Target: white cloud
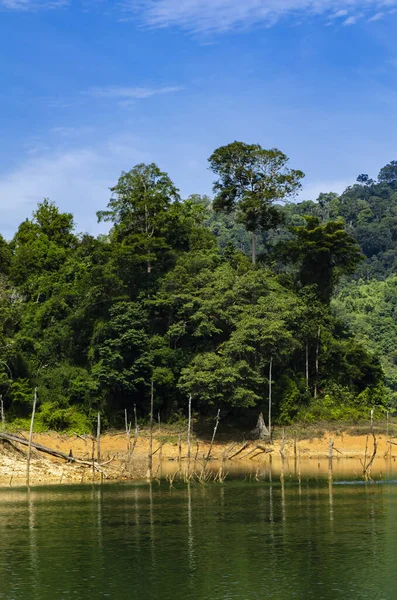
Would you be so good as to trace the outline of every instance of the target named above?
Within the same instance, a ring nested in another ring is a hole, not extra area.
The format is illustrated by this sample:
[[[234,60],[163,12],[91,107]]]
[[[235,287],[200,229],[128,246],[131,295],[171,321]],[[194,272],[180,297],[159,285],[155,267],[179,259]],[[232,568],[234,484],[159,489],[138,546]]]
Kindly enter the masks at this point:
[[[142,99],[158,95],[173,93],[180,91],[184,88],[176,86],[169,86],[157,88],[141,87],[127,87],[109,86],[107,87],[93,88],[84,93],[97,98],[117,99],[123,101],[127,101],[135,99]]]
[[[348,11],[345,9],[343,9],[338,11],[332,15],[330,15],[334,18],[338,18],[343,17],[348,15]]]
[[[36,155],[26,157],[24,161],[12,171],[0,174],[0,209],[2,209],[2,234],[7,238],[11,238],[22,221],[31,215],[40,201],[47,197],[54,201],[63,211],[69,211],[75,214],[79,230],[97,233],[104,228],[96,224],[96,211],[105,207],[110,197],[109,189],[117,180],[122,169],[128,169],[138,162],[147,161],[147,155],[135,147],[134,140],[121,138],[115,138],[97,146],[90,146],[60,151],[52,148]]]
[[[369,19],[369,22],[373,22],[378,21],[384,18],[385,14],[384,12],[378,12]]]
[[[342,22],[344,26],[348,26],[355,25],[357,22],[359,17],[357,16],[351,16]]]
[[[344,16],[353,13],[349,19],[354,19],[354,11],[365,11],[370,14],[377,13],[384,7],[389,7],[397,5],[397,0],[243,0],[124,0],[123,5],[125,9],[140,14],[147,25],[160,28],[172,26],[177,26],[190,31],[204,32],[226,31],[238,27],[259,24],[271,25],[287,15],[297,17],[323,15],[327,17]]]
[[[42,8],[46,9],[57,8],[68,5],[70,0],[0,0],[0,7],[11,10],[36,10]]]

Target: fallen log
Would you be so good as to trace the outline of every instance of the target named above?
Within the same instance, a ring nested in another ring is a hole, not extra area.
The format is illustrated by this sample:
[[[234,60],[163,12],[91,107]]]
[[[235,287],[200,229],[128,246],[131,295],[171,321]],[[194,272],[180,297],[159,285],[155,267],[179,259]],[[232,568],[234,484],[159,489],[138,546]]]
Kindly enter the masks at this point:
[[[266,454],[271,453],[275,450],[272,449],[264,448],[261,446],[257,446],[254,451],[260,450],[249,459],[252,460],[261,454]]]
[[[249,446],[249,442],[245,442],[241,448],[236,452],[227,458],[226,460],[231,460],[242,452]]]
[[[88,461],[76,458],[60,451],[49,448],[37,443],[31,442],[31,447],[43,453],[45,453],[57,458],[60,458],[64,460],[89,467],[94,467],[98,472],[104,473],[101,467],[108,464],[112,461],[114,457],[105,463],[99,464],[92,461]],[[29,441],[22,437],[2,432],[0,432],[0,440],[3,439],[10,442],[17,443],[27,446],[29,445]]]

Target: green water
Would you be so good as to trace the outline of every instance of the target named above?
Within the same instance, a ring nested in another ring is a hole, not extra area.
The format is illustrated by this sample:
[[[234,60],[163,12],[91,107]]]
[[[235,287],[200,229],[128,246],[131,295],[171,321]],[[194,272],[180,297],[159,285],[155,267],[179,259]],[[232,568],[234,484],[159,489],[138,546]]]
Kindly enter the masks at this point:
[[[117,485],[41,488],[34,490],[0,490],[0,600],[61,600],[65,599],[207,600],[302,599],[395,600],[397,596],[397,484],[329,484],[325,482],[294,484],[232,482],[221,485],[179,485],[170,490],[168,485]]]

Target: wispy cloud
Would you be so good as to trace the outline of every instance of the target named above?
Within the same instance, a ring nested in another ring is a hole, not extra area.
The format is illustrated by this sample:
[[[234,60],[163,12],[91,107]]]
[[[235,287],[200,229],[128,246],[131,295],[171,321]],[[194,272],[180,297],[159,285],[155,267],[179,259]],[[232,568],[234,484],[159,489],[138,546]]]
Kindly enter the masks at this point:
[[[7,172],[0,172],[0,206],[3,216],[1,233],[8,238],[12,237],[18,226],[25,218],[30,217],[38,202],[42,201],[44,197],[49,197],[63,210],[74,212],[79,229],[95,233],[100,230],[95,217],[95,212],[106,205],[110,196],[109,187],[116,182],[121,170],[130,168],[133,164],[148,160],[146,153],[139,148],[139,141],[128,135],[128,139],[121,137],[115,137],[98,144],[88,144],[76,148],[62,149],[56,147],[38,149],[37,153],[27,155],[15,169]]]
[[[356,15],[348,17],[345,21],[344,19],[343,24],[345,26],[349,26],[354,25],[356,24],[359,18],[359,16],[357,15]]]
[[[57,8],[69,5],[69,0],[0,0],[0,8],[11,10],[17,10],[22,11],[42,9],[48,9]]]
[[[111,86],[105,87],[92,88],[83,94],[98,98],[113,99],[124,101],[139,99],[143,99],[158,95],[161,95],[180,91],[184,88],[177,86],[169,86],[156,88],[144,87],[126,87]]]
[[[385,16],[385,12],[378,12],[369,19],[369,22],[373,22],[378,21],[384,18]]]
[[[255,25],[260,24],[270,26],[284,17],[291,16],[300,19],[305,16],[346,17],[345,24],[353,24],[353,19],[357,17],[357,12],[365,11],[369,16],[377,14],[384,8],[390,8],[397,5],[397,0],[243,0],[124,0],[123,5],[125,10],[140,14],[144,22],[149,26],[161,28],[175,26],[194,32],[205,32],[226,31],[237,27]]]

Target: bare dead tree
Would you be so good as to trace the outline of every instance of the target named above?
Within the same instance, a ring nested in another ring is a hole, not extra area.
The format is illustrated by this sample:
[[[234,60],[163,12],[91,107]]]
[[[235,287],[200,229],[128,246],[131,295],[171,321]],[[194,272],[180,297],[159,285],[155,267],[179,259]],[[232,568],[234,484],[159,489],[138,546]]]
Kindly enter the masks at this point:
[[[137,417],[136,404],[134,404],[134,422],[135,426],[134,435],[133,445],[132,446],[130,456],[131,457],[135,449],[139,433],[139,430]]]
[[[271,357],[269,367],[269,388],[268,393],[269,409],[268,422],[269,436],[271,442],[272,436],[272,375],[273,357]]]
[[[181,434],[179,434],[178,439],[178,460],[179,464],[181,462],[182,454],[182,449]]]
[[[100,446],[101,426],[101,417],[99,412],[98,411],[97,420],[97,459],[98,465],[101,461],[101,450]]]
[[[26,483],[29,487],[30,477],[30,468],[31,452],[33,433],[34,421],[36,409],[37,401],[37,387],[35,387],[34,392],[33,406],[32,411],[30,429],[28,447],[27,460]]]
[[[318,389],[319,366],[319,360],[320,342],[321,328],[319,325],[318,330],[316,347],[315,368],[315,375],[316,373],[314,388],[314,399],[318,398],[317,397]]]
[[[190,465],[191,447],[191,412],[192,396],[190,393],[189,397],[188,410],[188,422],[187,443],[188,447],[187,449],[188,465]]]
[[[3,396],[4,395],[0,394],[0,401],[1,419],[1,423],[2,429],[4,432],[5,426],[5,418],[4,407]]]
[[[334,444],[332,438],[330,438],[329,442],[329,446],[328,461],[329,473],[328,475],[329,481],[332,481],[333,463],[333,456]]]
[[[212,437],[210,446],[206,459],[206,461],[209,461],[212,450],[213,445],[216,434],[220,419],[220,409],[218,409],[216,420]]]
[[[127,443],[127,454],[129,457],[130,451],[130,447],[131,429],[131,423],[132,422],[128,423],[128,418],[127,409],[125,409],[125,424]]]
[[[149,443],[148,462],[148,466],[147,477],[151,479],[152,477],[152,470],[153,438],[153,417],[154,395],[154,382],[152,378],[151,383],[151,391],[150,414],[150,436]]]
[[[371,410],[371,423],[370,421],[371,432],[373,439],[373,452],[367,463],[368,438],[368,434],[366,440],[366,445],[364,459],[361,463],[363,467],[363,474],[366,481],[371,480],[371,468],[377,453],[377,441],[376,436],[374,432],[373,425],[373,414],[374,409]]]
[[[285,443],[285,428],[283,428],[283,432],[282,441],[280,448],[280,454],[282,458],[283,461],[285,457],[284,451]]]
[[[306,341],[305,350],[305,360],[306,366],[305,364],[306,378],[306,385],[307,391],[309,388],[309,350],[308,341]]]

